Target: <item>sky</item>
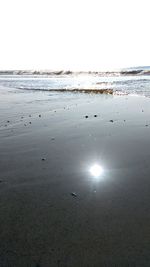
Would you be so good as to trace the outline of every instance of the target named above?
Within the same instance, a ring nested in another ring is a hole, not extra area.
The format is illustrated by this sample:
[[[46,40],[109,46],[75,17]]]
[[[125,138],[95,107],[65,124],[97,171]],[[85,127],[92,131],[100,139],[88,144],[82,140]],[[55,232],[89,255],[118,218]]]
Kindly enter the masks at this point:
[[[150,65],[150,37],[149,33],[150,19],[149,13],[150,7],[150,0],[68,0],[0,0],[0,69],[23,69],[78,70],[110,70],[128,67]]]

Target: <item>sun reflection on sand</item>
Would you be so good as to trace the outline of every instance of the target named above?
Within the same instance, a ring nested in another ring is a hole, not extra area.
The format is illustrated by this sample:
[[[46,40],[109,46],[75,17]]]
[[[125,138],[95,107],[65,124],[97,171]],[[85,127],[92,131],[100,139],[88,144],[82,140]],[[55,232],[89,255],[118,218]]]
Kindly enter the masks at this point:
[[[102,166],[99,165],[99,164],[95,164],[91,166],[90,171],[91,175],[95,178],[99,178],[102,174],[104,170],[103,170]]]

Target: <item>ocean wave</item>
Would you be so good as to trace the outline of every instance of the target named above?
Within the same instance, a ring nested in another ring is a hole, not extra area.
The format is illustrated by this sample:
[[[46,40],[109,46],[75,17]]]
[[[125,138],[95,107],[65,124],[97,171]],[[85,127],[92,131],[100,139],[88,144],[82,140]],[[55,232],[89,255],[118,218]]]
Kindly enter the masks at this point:
[[[138,75],[142,73],[144,71],[140,70],[128,70],[126,71],[122,71],[121,70],[120,75],[127,75],[125,76],[132,75]]]
[[[13,75],[8,77],[6,75],[4,78],[0,75],[0,86],[24,90],[42,91],[61,92],[75,92],[96,93],[100,93],[105,92],[111,94],[115,92],[123,92],[123,94],[129,94],[136,93],[142,95],[150,96],[150,76],[138,75],[133,75],[111,76],[101,76],[103,77],[93,75],[89,76],[82,76],[71,77],[73,76],[65,77],[67,76],[61,77],[43,77],[43,76],[39,78],[32,76],[25,78],[24,76],[14,77]],[[147,70],[145,73],[149,72]]]
[[[131,75],[132,76],[139,75],[143,75],[147,76],[145,75],[149,76],[150,74],[150,70],[130,70],[132,71],[128,70],[130,71],[122,71],[121,70],[120,75],[126,76],[130,76]]]

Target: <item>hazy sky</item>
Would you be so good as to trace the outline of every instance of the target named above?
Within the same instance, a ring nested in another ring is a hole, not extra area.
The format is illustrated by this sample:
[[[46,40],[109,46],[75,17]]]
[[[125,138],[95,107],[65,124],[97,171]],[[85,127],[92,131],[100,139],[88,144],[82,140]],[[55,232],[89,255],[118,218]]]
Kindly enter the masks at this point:
[[[150,65],[150,29],[149,31],[150,23],[150,0],[69,0],[0,0],[0,69],[62,69],[85,70],[99,70],[141,65]]]

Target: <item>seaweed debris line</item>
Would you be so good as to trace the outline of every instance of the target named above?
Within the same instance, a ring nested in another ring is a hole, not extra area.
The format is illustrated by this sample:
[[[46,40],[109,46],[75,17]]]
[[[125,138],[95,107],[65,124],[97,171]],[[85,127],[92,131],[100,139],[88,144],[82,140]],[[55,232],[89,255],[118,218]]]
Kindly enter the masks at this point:
[[[85,89],[79,88],[54,88],[50,89],[42,89],[42,91],[57,92],[69,92],[82,93],[97,94],[112,94],[110,95],[114,94],[114,93],[113,89],[94,89],[96,88],[87,89],[83,88]],[[37,89],[32,88],[32,91],[41,91],[41,89],[35,88]],[[29,89],[23,88],[23,90],[27,90]],[[18,88],[21,89],[22,91],[22,88]],[[41,117],[41,115],[38,116]]]
[[[65,88],[67,89],[62,89],[58,88],[60,89],[50,89],[50,91],[57,92],[55,91],[60,92],[76,92],[83,93],[102,94],[113,94],[113,89],[91,89],[93,88],[89,89],[81,89],[77,88],[71,89]]]

